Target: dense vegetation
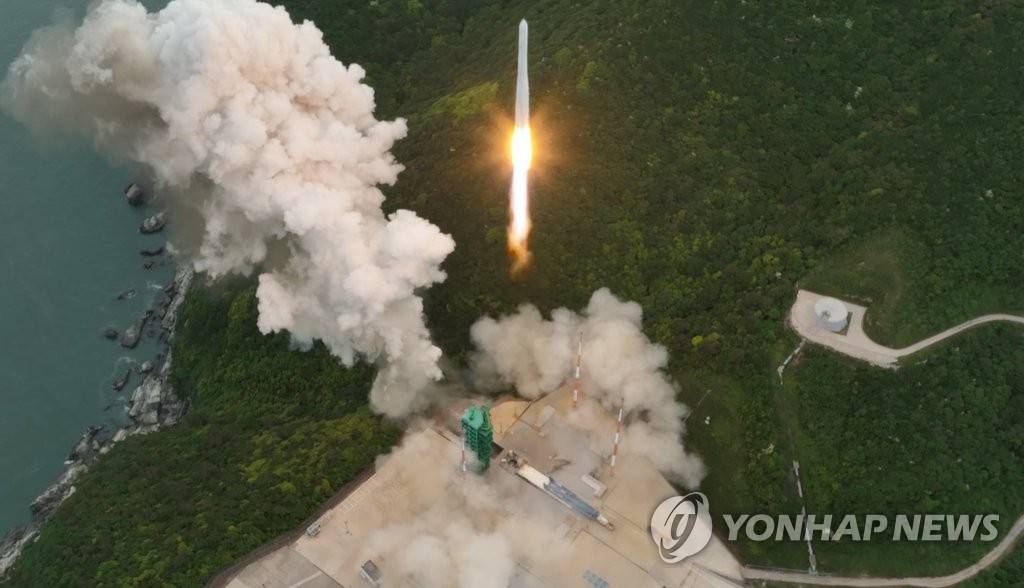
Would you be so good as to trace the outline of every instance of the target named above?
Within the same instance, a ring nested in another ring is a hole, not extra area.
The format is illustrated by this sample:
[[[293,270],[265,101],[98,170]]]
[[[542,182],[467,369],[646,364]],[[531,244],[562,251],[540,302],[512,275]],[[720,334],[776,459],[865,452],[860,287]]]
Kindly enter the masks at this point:
[[[1024,576],[1024,550],[1018,547],[995,567],[981,573],[977,576],[958,585],[962,588],[1002,588],[1020,585],[1021,580]]]
[[[809,512],[827,514],[884,514],[893,520],[897,514],[973,514],[1004,513],[998,526],[1003,533],[1024,508],[1024,470],[1019,459],[1024,448],[1024,330],[1007,326],[990,326],[965,333],[955,340],[921,354],[899,372],[876,369],[814,348],[786,373],[784,395],[794,408],[790,429],[794,435]],[[916,561],[917,574],[939,573],[968,566],[995,544],[975,541],[955,550],[943,543],[913,543],[878,540],[865,543],[817,543],[818,561],[828,569],[868,570],[889,575],[906,573],[908,561]]]
[[[1024,109],[1019,97],[1024,51],[1024,7],[1014,3],[849,0],[769,4],[739,0],[593,0],[586,2],[281,0],[296,19],[313,19],[338,58],[365,66],[383,117],[405,116],[411,133],[395,150],[407,169],[389,195],[388,207],[412,207],[454,236],[458,246],[445,265],[449,279],[426,294],[428,318],[436,340],[455,363],[466,357],[469,325],[482,314],[510,310],[526,300],[543,308],[578,307],[601,285],[644,305],[647,334],[669,348],[682,401],[697,407],[686,442],[710,464],[705,487],[718,513],[799,512],[790,463],[800,460],[812,510],[929,513],[939,509],[998,510],[1007,523],[1022,512],[1020,329],[989,328],[957,338],[892,374],[811,350],[780,385],[774,368],[797,343],[782,323],[798,284],[871,303],[869,330],[882,342],[899,346],[983,312],[1023,310],[1018,294],[1024,284],[1024,168],[1020,167]],[[360,390],[366,374],[332,372],[321,349],[307,359],[284,351],[284,341],[252,339],[264,355],[234,347],[216,352],[244,370],[211,374],[213,342],[253,336],[251,303],[193,300],[188,312],[205,313],[203,337],[181,337],[180,382],[195,398],[225,399],[214,411],[304,423],[328,416],[309,407],[326,402],[336,419],[351,409],[325,381],[302,383],[290,377],[250,398],[248,388],[278,374],[258,363],[320,362],[318,371]],[[535,143],[533,268],[519,280],[510,282],[504,248],[516,22],[529,19]],[[818,545],[823,571],[949,572],[978,555],[978,545],[899,546],[888,559],[877,546]],[[124,444],[89,478],[96,481],[121,460],[170,453],[178,436],[218,435],[203,401],[182,429]],[[64,552],[55,551],[83,502],[114,493],[85,485],[16,570],[25,579]],[[806,568],[804,546],[772,543],[737,546],[748,562]],[[1019,549],[1002,567],[977,586],[1013,586],[1022,557]],[[221,463],[254,464],[252,445],[244,445]],[[307,511],[318,499],[308,478],[295,489]],[[186,571],[198,578],[217,560],[216,553]],[[151,529],[118,528],[136,546]],[[239,444],[256,444],[253,432],[227,436]],[[170,550],[153,547],[152,558],[175,559]],[[253,536],[286,527],[253,528]]]
[[[738,1],[708,2],[486,3],[449,2],[393,5],[368,15],[353,9],[340,19],[327,2],[287,3],[320,22],[337,53],[370,64],[387,62],[397,38],[411,49],[398,70],[369,67],[385,114],[410,116],[411,135],[396,150],[408,169],[390,195],[391,206],[411,206],[453,234],[459,247],[446,264],[450,279],[429,293],[428,312],[435,337],[453,359],[466,353],[468,326],[481,314],[505,311],[526,300],[545,308],[582,305],[592,290],[603,285],[644,304],[647,333],[672,350],[674,376],[682,383],[681,398],[698,409],[687,440],[711,465],[705,486],[720,512],[798,512],[790,462],[810,458],[812,463],[866,462],[883,448],[825,442],[819,459],[801,452],[837,430],[802,435],[787,394],[780,392],[774,368],[796,343],[782,325],[796,285],[807,276],[816,289],[878,305],[868,328],[881,341],[899,346],[986,311],[1021,311],[1018,293],[1024,282],[1024,202],[1019,191],[1024,172],[1012,163],[1020,154],[1024,112],[1018,99],[1024,38],[1024,8],[992,3],[795,2],[780,6]],[[506,151],[514,78],[515,22],[524,15],[531,23],[531,72],[537,140],[533,192],[535,266],[522,280],[509,282],[503,248],[508,167]],[[968,442],[980,463],[935,458],[927,445],[892,442],[888,449],[918,463],[941,464],[933,484],[971,477],[975,467],[1000,469],[998,459],[1020,459],[1023,451],[1000,436],[973,435]],[[832,385],[835,410],[859,409],[854,382],[866,397],[917,398],[921,380],[914,371],[857,379],[879,370],[863,367]],[[892,492],[891,472],[875,469],[835,492],[837,497],[866,499],[862,507],[917,512],[921,493]],[[978,552],[972,546],[950,545],[902,559],[907,571],[949,571]],[[971,486],[979,501],[1001,507],[1005,521],[1019,514],[1022,504],[1003,480],[983,476]],[[743,545],[751,562],[806,567],[806,555],[800,545]],[[826,571],[889,569],[878,558],[840,547],[821,556]],[[1007,379],[1013,348],[997,344],[983,352],[1002,369],[977,373],[977,386],[988,391]],[[942,403],[911,405],[920,422],[949,422]],[[978,430],[995,429],[990,411],[961,417]],[[1018,386],[993,406],[995,415],[1021,397]],[[378,30],[376,40],[357,35],[356,29]],[[807,367],[828,354],[814,354]]]
[[[133,437],[121,443],[97,463],[14,568],[9,583],[14,586],[200,586],[220,568],[276,536],[295,527],[346,482],[359,474],[398,439],[397,429],[372,415],[365,402],[371,371],[364,368],[345,370],[320,346],[307,353],[290,352],[286,336],[263,337],[255,327],[256,308],[253,288],[227,288],[215,292],[191,291],[182,307],[175,349],[175,386],[193,406],[183,423],[156,434]]]

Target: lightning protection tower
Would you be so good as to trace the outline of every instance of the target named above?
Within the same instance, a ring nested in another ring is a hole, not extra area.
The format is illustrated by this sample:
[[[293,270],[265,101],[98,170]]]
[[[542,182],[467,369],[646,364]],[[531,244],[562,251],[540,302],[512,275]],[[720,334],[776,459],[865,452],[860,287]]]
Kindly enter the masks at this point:
[[[461,416],[461,422],[467,446],[475,453],[480,464],[480,472],[485,471],[488,467],[493,451],[493,429],[490,418],[489,406],[472,406]]]

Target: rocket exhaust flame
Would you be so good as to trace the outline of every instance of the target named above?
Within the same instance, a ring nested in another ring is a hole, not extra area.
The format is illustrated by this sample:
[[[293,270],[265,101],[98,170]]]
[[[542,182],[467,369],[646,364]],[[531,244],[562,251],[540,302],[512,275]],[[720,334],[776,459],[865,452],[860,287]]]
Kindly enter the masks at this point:
[[[532,154],[530,130],[527,126],[522,128],[518,127],[513,131],[512,146],[513,172],[512,183],[510,191],[510,211],[511,217],[508,232],[508,248],[513,257],[513,274],[521,271],[529,263],[528,239],[531,228],[529,213],[528,172]]]
[[[508,230],[508,249],[513,258],[512,274],[517,274],[525,268],[529,261],[528,239],[531,228],[529,212],[528,173],[532,157],[532,142],[529,124],[529,89],[527,65],[527,48],[528,26],[524,18],[519,25],[519,36],[515,118],[515,127],[512,138],[511,151],[513,166],[513,174],[510,192],[510,224]]]

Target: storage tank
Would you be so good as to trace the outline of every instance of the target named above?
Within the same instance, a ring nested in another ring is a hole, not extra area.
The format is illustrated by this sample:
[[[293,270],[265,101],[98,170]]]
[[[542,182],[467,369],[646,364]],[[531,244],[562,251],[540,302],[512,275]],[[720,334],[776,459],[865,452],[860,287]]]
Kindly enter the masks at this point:
[[[841,301],[837,299],[829,297],[825,297],[818,300],[815,304],[814,308],[816,323],[821,327],[832,332],[839,332],[846,328],[849,316],[849,312],[845,304]]]

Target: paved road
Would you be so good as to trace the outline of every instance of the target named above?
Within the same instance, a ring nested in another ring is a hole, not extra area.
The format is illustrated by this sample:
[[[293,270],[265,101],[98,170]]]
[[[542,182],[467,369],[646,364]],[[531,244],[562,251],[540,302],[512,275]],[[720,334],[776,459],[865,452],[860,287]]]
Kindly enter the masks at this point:
[[[864,577],[819,576],[795,572],[783,572],[746,568],[741,569],[744,578],[750,580],[763,580],[810,585],[856,587],[881,587],[908,586],[930,588],[945,588],[967,580],[995,563],[1011,550],[1024,531],[1024,515],[1015,522],[1015,523],[997,546],[974,564],[951,575],[932,577],[915,577],[893,578]]]
[[[849,326],[845,334],[833,333],[817,325],[813,311],[814,305],[823,296],[806,290],[799,290],[796,301],[790,311],[789,324],[806,340],[829,347],[838,352],[882,367],[897,368],[899,358],[907,356],[963,331],[986,323],[998,321],[1012,322],[1024,325],[1024,317],[1007,314],[989,314],[972,319],[906,347],[898,349],[883,346],[871,340],[864,331],[863,324],[866,307],[843,301],[851,312]]]
[[[904,348],[895,349],[876,344],[863,331],[865,307],[844,301],[851,313],[849,328],[846,334],[834,333],[817,326],[812,308],[822,295],[800,289],[789,316],[790,325],[806,340],[829,347],[841,353],[884,367],[895,368],[899,358],[912,354],[958,333],[985,323],[1003,321],[1024,324],[1024,317],[1006,314],[990,314],[972,319]],[[796,572],[784,572],[746,568],[742,570],[744,578],[810,585],[859,587],[874,587],[909,586],[929,588],[945,588],[967,580],[998,561],[1013,547],[1024,532],[1024,516],[1020,516],[996,547],[971,566],[947,576],[894,578],[822,576]]]
[[[1000,321],[1024,324],[1024,317],[1007,314],[988,314],[967,321],[933,336],[929,337],[909,346],[896,350],[896,352],[900,357],[912,354],[960,332],[986,323]]]

